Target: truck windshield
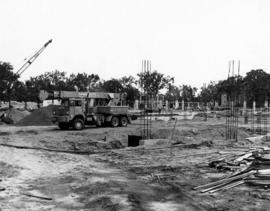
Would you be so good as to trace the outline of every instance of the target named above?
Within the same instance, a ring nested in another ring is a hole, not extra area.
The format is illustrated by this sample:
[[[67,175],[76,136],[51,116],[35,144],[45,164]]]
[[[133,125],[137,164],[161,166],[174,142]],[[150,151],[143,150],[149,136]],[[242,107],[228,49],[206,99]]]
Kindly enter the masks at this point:
[[[80,100],[75,100],[63,99],[61,103],[61,105],[66,107],[71,106],[72,107],[77,106],[81,106],[82,105],[82,101]]]
[[[68,107],[69,105],[69,100],[65,99],[63,99],[61,103],[62,106]]]
[[[82,105],[82,102],[79,100],[70,100],[70,106],[76,106],[77,107]]]

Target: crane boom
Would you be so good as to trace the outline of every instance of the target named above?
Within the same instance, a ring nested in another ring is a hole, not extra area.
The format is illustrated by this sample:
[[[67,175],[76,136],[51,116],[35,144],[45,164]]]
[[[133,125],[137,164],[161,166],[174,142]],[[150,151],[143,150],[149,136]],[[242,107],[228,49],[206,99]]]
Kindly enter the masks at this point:
[[[40,49],[32,56],[17,70],[16,75],[20,76],[37,58],[44,50],[52,41],[52,39],[51,39],[43,45],[41,49]]]

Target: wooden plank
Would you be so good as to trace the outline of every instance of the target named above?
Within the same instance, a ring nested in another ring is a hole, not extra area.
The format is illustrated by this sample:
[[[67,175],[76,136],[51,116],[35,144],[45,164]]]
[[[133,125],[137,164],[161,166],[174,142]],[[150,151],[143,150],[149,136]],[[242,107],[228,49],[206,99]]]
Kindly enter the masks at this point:
[[[213,189],[215,190],[210,190],[209,193],[213,193],[221,190],[226,190],[237,186],[245,183],[245,181],[243,180],[239,180],[241,181],[237,181],[233,183],[231,183],[227,185],[223,186],[221,188]]]
[[[223,179],[213,182],[203,185],[195,187],[194,190],[206,188],[210,188],[210,187],[219,185],[228,183],[229,182],[239,179],[241,179],[247,177],[256,173],[256,171],[254,170],[252,170],[248,172],[243,174],[227,178]]]

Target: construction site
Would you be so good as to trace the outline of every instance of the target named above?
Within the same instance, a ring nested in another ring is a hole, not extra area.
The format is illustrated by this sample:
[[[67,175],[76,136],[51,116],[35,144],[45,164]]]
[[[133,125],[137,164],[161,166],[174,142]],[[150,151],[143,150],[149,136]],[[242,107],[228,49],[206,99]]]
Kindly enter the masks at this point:
[[[150,54],[154,59],[141,58],[141,53],[134,66],[130,65],[130,69],[134,68],[136,72],[128,72],[127,68],[106,72],[105,69],[116,62],[106,58],[106,51],[102,52],[97,70],[86,70],[80,67],[72,72],[55,70],[50,72],[39,71],[36,65],[45,68],[66,63],[72,67],[72,59],[62,52],[64,63],[54,63],[57,59],[53,59],[58,53],[61,39],[50,39],[33,53],[23,60],[22,64],[14,66],[0,57],[0,210],[41,210],[140,211],[228,211],[241,210],[246,211],[269,210],[270,204],[270,75],[266,68],[261,68],[253,57],[250,61],[255,63],[247,64],[247,59],[226,59],[222,56],[221,76],[217,81],[212,81],[214,74],[197,73],[195,77],[193,70],[175,72],[174,76],[164,68],[165,61],[156,59],[154,53]],[[180,80],[190,74],[193,81],[198,80],[202,87],[190,85]],[[81,65],[87,65],[89,58],[82,59],[81,52],[74,50]],[[168,4],[167,16],[175,9]],[[81,14],[80,24],[85,23],[86,18]],[[67,13],[75,5],[64,7]],[[79,43],[83,36],[77,39],[81,49],[85,43]],[[193,5],[189,8],[208,11]],[[118,50],[115,54],[131,56],[128,52],[119,54]],[[192,68],[195,61],[191,60],[188,67]],[[113,76],[109,79],[103,76],[109,73]],[[45,14],[54,9],[43,5],[48,10]],[[95,9],[106,8],[91,5]],[[211,54],[209,50],[200,55]],[[85,9],[91,7],[84,2]],[[89,26],[83,26],[86,33]],[[58,52],[50,57],[51,52]],[[207,77],[207,85],[203,80]],[[209,64],[214,62],[206,59]],[[181,8],[176,3],[175,8]],[[20,47],[24,46],[20,40]],[[68,24],[74,24],[71,20]],[[108,15],[107,19],[113,18]],[[121,76],[117,73],[122,71]]]

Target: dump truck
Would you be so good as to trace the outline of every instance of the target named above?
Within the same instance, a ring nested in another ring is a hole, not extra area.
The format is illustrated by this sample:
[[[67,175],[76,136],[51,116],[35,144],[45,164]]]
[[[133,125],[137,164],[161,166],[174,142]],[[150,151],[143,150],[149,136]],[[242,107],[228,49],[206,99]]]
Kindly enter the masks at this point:
[[[87,125],[96,125],[97,127],[108,126],[117,127],[121,126],[125,127],[131,122],[128,113],[128,106],[122,106],[122,98],[120,93],[87,92],[65,91],[53,92],[54,98],[61,99],[61,105],[57,106],[53,109],[52,122],[58,124],[59,128],[63,130],[71,128],[75,130],[81,130]]]

